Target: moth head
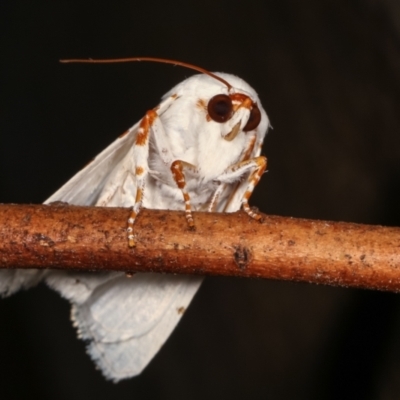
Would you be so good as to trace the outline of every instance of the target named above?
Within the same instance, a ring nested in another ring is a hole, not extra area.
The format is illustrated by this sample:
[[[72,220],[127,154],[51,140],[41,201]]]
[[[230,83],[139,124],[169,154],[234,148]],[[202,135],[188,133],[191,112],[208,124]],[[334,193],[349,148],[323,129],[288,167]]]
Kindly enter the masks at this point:
[[[212,75],[221,78],[223,82],[219,81],[207,75],[196,75],[188,78],[182,87],[181,96],[189,93],[190,97],[194,98],[198,109],[203,119],[209,125],[210,131],[217,133],[226,141],[235,141],[239,134],[242,136],[252,132],[258,135],[264,135],[269,126],[269,121],[267,116],[254,89],[246,82],[242,79],[234,75],[225,73],[215,72]],[[223,83],[228,82],[229,86]]]
[[[222,125],[221,134],[224,139],[228,141],[233,141],[240,132],[245,132],[254,131],[260,124],[262,118],[262,114],[258,106],[257,102],[253,101],[250,96],[243,93],[230,93],[226,94],[218,94],[209,99],[207,106],[207,116],[209,120],[212,120]]]

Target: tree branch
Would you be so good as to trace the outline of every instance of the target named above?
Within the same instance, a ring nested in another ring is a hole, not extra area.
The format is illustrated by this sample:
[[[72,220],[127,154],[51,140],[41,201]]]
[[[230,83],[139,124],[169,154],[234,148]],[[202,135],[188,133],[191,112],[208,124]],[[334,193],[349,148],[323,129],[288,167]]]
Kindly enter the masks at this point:
[[[211,213],[194,213],[196,231],[188,230],[183,212],[156,210],[142,210],[135,223],[136,248],[128,248],[126,233],[126,221],[130,211],[121,208],[80,207],[61,204],[54,205],[0,205],[0,268],[50,268],[92,271],[117,270],[133,273],[138,271],[269,278],[394,291],[400,291],[400,228],[395,228],[344,223],[306,220],[265,215],[262,223],[252,220],[243,211],[231,214]]]

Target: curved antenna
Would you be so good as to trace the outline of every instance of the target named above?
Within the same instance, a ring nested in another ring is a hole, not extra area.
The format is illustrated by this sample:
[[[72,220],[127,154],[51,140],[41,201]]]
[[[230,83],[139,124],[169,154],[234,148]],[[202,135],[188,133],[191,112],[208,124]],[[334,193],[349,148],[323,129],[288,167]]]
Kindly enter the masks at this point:
[[[151,57],[133,57],[131,58],[107,59],[65,59],[59,61],[62,63],[122,63],[139,61],[145,61],[163,63],[181,66],[187,68],[206,74],[221,82],[226,85],[229,91],[233,88],[227,81],[215,74],[203,68],[187,63],[179,61],[167,59]]]

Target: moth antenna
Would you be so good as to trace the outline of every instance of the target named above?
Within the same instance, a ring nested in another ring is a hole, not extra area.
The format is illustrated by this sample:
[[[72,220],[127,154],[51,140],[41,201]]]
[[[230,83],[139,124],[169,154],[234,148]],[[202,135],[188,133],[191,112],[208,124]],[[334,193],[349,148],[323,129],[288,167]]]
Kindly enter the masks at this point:
[[[226,85],[229,91],[233,88],[227,81],[215,74],[203,68],[196,66],[192,64],[174,60],[160,58],[150,57],[132,57],[130,58],[108,59],[64,59],[59,61],[62,63],[122,63],[140,61],[145,61],[170,64],[180,66],[197,71],[210,76]]]

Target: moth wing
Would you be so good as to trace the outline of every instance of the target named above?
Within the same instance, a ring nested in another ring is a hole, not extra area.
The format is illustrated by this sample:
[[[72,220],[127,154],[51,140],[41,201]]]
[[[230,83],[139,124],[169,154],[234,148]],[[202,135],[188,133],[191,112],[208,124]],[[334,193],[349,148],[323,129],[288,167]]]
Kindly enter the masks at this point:
[[[83,273],[63,271],[46,271],[46,282],[63,296],[72,302],[72,318],[80,336],[88,341],[88,352],[107,378],[116,381],[139,374],[157,352],[173,330],[201,284],[203,278],[199,277],[150,274],[135,274],[132,278],[128,278],[122,273]],[[138,123],[124,136],[119,138],[104,150],[88,165],[74,176],[44,203],[61,201],[76,205],[119,206],[132,206],[136,192],[135,170],[134,145]],[[34,284],[43,277],[43,272],[34,270],[26,271],[16,270],[15,275],[6,275],[0,286],[0,293],[9,294],[21,288]]]
[[[139,124],[137,123],[123,135],[118,138],[94,158],[89,164],[76,174],[65,184],[44,202],[46,204],[57,201],[61,201],[76,205],[97,205],[100,194],[104,189],[106,185],[113,185],[110,181],[110,175],[118,173],[118,166],[134,161],[134,157],[127,157],[133,148]]]
[[[122,136],[118,138],[99,154],[95,158],[93,161],[75,175],[48,199],[43,203],[47,204],[57,201],[62,201],[77,205],[95,205],[98,198],[105,189],[111,190],[112,182],[110,182],[110,175],[121,173],[121,169],[116,168],[125,161],[125,164],[133,161],[133,157],[129,157],[129,154],[132,150],[139,123],[137,123]],[[21,289],[26,289],[35,285],[46,276],[49,276],[49,282],[52,287],[54,279],[50,276],[58,274],[55,271],[50,273],[40,270],[0,270],[0,296],[8,296]],[[76,284],[74,286],[77,290],[77,295],[84,296],[83,292],[85,287],[86,282],[81,278],[80,285]],[[62,294],[66,297],[71,296],[74,292],[71,287]],[[55,278],[55,282],[59,282],[65,273],[59,271],[60,278]],[[75,282],[79,279],[72,274],[73,277],[67,281],[71,282]],[[68,286],[66,281],[59,286],[63,288]],[[127,202],[125,197],[122,202],[121,198],[119,206],[124,206],[123,201]],[[135,186],[128,179],[126,185]],[[115,194],[122,193],[121,188],[120,191],[115,190]],[[89,274],[92,283],[93,274]],[[119,196],[114,196],[117,201]]]
[[[0,270],[0,296],[5,297],[9,296],[21,289],[26,289],[37,284],[44,276],[44,271],[36,270],[5,269]]]
[[[79,332],[79,336],[89,341],[88,352],[107,378],[116,381],[139,374],[158,351],[177,324],[201,284],[202,277],[150,274],[137,274],[130,278],[119,276],[97,288],[84,304],[73,306],[72,315]]]
[[[72,318],[80,337],[88,341],[88,352],[106,378],[116,381],[139,374],[158,351],[177,324],[202,282],[203,277],[165,275],[157,274],[136,274],[131,278],[127,278],[124,273],[83,273],[60,271],[51,271],[46,280],[49,285],[72,302]],[[133,151],[137,126],[136,124],[124,138],[118,139],[96,157],[94,161],[72,178],[45,202],[62,201],[79,205],[116,206],[132,206],[136,193],[136,182],[133,173],[135,169],[135,161]]]
[[[75,175],[46,201],[45,204],[61,201],[76,205],[89,206],[132,206],[136,193],[136,184],[133,172],[135,170],[133,149],[139,123],[137,123],[125,134],[118,138],[105,149],[95,157],[93,161]],[[81,304],[89,298],[97,287],[123,274],[119,272],[95,273],[63,271],[52,271],[47,274],[46,281],[50,287],[56,290],[64,297],[76,304]]]

